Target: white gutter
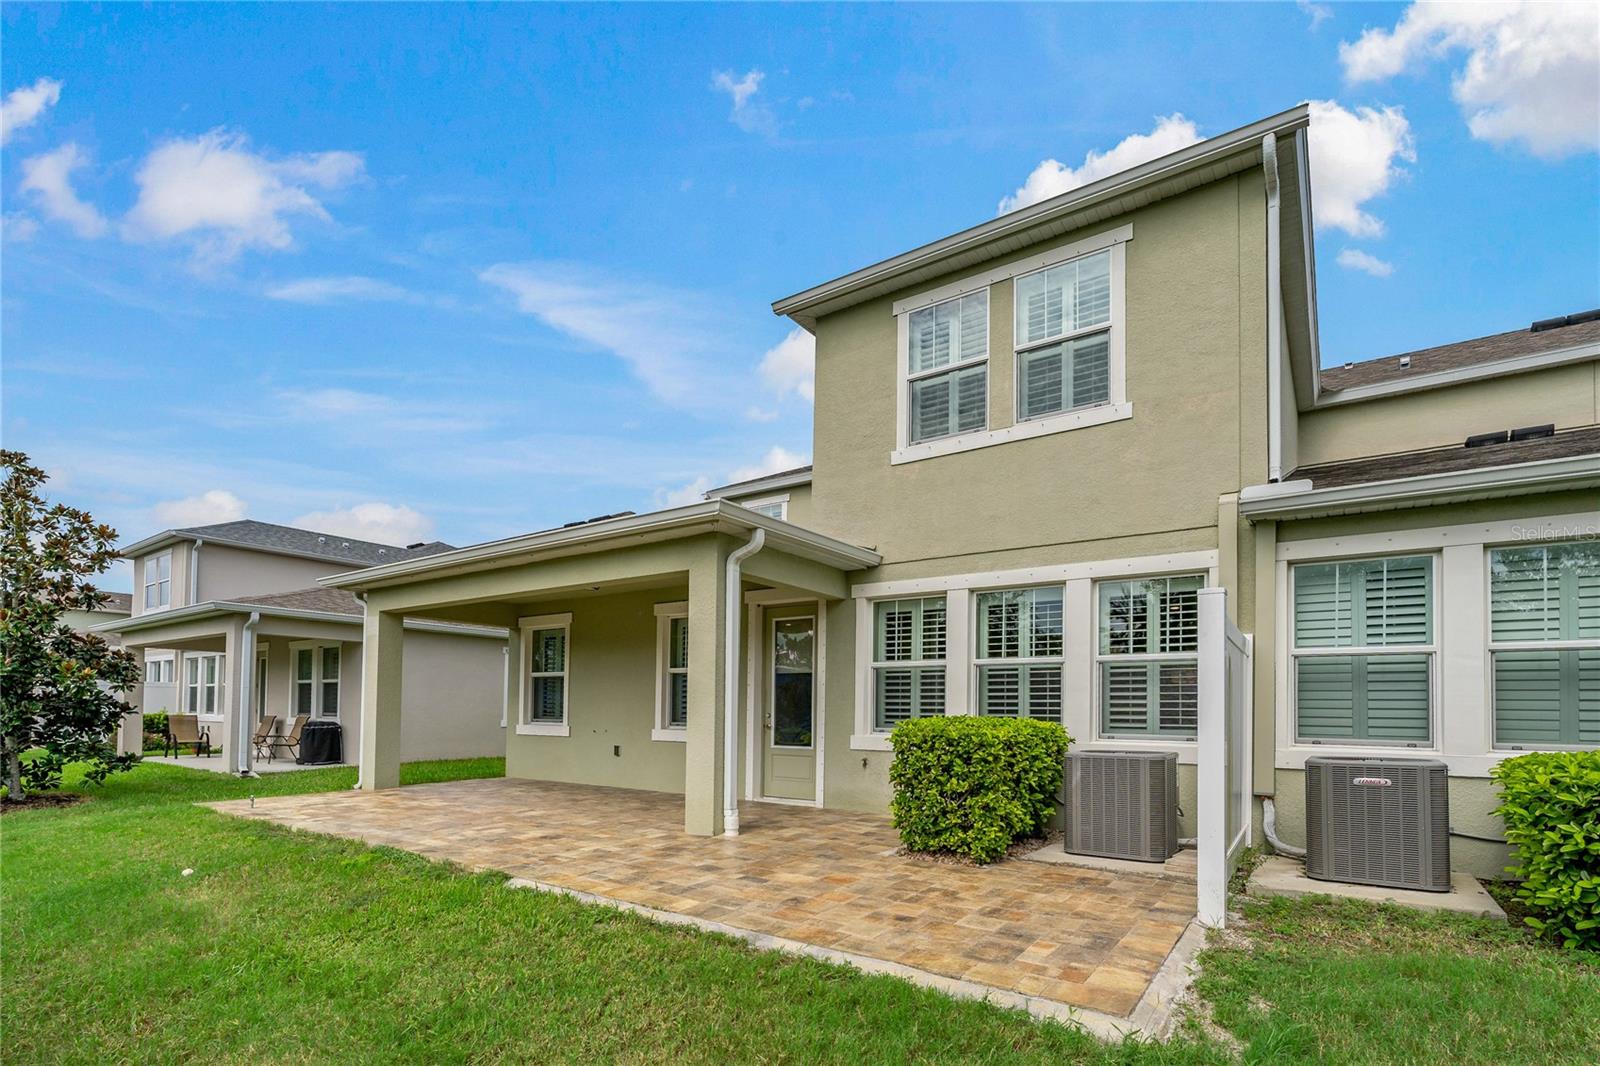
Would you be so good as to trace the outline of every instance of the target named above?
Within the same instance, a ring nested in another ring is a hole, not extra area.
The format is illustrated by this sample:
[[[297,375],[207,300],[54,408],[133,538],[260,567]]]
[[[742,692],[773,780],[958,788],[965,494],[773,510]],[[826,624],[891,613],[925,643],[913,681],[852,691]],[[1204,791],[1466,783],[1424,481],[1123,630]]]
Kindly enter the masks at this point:
[[[1267,233],[1267,378],[1269,419],[1268,424],[1268,481],[1279,482],[1283,475],[1283,442],[1281,376],[1282,299],[1280,277],[1280,192],[1275,133],[1266,133],[1262,139],[1262,153],[1267,195],[1266,221]]]
[[[253,612],[243,626],[243,638],[241,642],[240,683],[241,688],[237,702],[238,709],[234,740],[237,746],[236,766],[240,776],[249,777],[257,776],[253,770],[252,726],[254,685],[253,676],[256,655],[255,628],[260,620],[260,612]]]
[[[198,589],[198,572],[201,549],[205,542],[203,538],[196,538],[191,549],[188,570],[188,589],[187,604],[193,604],[197,601]]]
[[[744,560],[760,551],[765,544],[766,530],[757,528],[747,543],[731,553],[726,560],[725,616],[724,737],[724,835],[737,837],[739,829],[738,793],[737,789],[738,727],[739,628],[742,593],[741,568]]]

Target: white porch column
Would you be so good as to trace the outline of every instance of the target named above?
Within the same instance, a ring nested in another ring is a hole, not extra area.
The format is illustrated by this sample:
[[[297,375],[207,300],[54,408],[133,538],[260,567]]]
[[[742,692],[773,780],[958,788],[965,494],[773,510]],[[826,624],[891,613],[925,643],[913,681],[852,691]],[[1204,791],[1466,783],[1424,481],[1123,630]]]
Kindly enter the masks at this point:
[[[725,653],[726,604],[725,549],[719,542],[698,553],[689,573],[688,619],[689,669],[684,791],[686,832],[696,835],[720,835],[723,830],[723,749],[726,724]]]
[[[221,686],[222,719],[219,736],[217,723],[211,723],[211,742],[214,747],[220,747],[220,756],[226,771],[233,772],[238,768],[240,755],[241,700],[244,694],[246,679],[241,673],[244,654],[243,619],[232,615],[228,620],[224,632],[224,656],[218,681]]]
[[[402,684],[404,644],[403,615],[379,611],[369,605],[365,612],[363,631],[360,752],[359,759],[359,787],[365,791],[397,787],[399,783],[401,744]]]

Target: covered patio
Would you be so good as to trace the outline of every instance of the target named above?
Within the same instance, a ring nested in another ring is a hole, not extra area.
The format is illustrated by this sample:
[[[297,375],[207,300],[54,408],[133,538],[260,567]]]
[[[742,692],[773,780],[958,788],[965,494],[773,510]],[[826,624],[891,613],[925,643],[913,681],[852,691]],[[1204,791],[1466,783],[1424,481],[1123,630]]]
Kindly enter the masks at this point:
[[[564,892],[743,937],[757,944],[832,959],[1051,1016],[1078,1020],[1100,1031],[1159,1028],[1196,935],[1183,936],[1196,912],[1194,888],[1180,881],[1089,868],[1016,861],[981,868],[901,856],[896,832],[881,815],[755,803],[743,804],[739,837],[685,837],[681,797],[665,793],[502,778],[371,791],[260,798],[212,805],[227,814],[394,847],[473,868],[502,870],[532,887]]]

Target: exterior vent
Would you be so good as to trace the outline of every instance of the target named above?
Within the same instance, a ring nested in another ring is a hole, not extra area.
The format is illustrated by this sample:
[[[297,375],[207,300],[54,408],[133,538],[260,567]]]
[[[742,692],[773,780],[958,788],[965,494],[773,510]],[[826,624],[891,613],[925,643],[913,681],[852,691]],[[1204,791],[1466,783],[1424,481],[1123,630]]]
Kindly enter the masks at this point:
[[[1442,761],[1367,757],[1349,758],[1318,756],[1305,760],[1307,849],[1306,874],[1314,879],[1439,892],[1450,891],[1449,820],[1446,764]]]
[[[1178,850],[1177,753],[1103,752],[1077,752],[1067,754],[1063,787],[1063,831],[1065,852],[1163,863]]]

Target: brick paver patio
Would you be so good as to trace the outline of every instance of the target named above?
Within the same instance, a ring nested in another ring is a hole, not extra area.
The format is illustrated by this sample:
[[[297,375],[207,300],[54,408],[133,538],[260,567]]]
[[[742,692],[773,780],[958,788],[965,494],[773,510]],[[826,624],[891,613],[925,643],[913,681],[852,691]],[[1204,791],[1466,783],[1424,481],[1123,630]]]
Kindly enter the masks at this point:
[[[514,779],[496,779],[424,785],[391,790],[270,797],[213,804],[226,813],[403,849],[477,869],[493,869],[553,886],[897,964],[1118,1017],[1131,1013],[1196,911],[1192,884],[1078,867],[1012,861],[981,869],[896,856],[898,837],[883,816],[759,803],[741,806],[742,834],[735,838],[693,838],[682,831],[682,798],[668,794]]]

